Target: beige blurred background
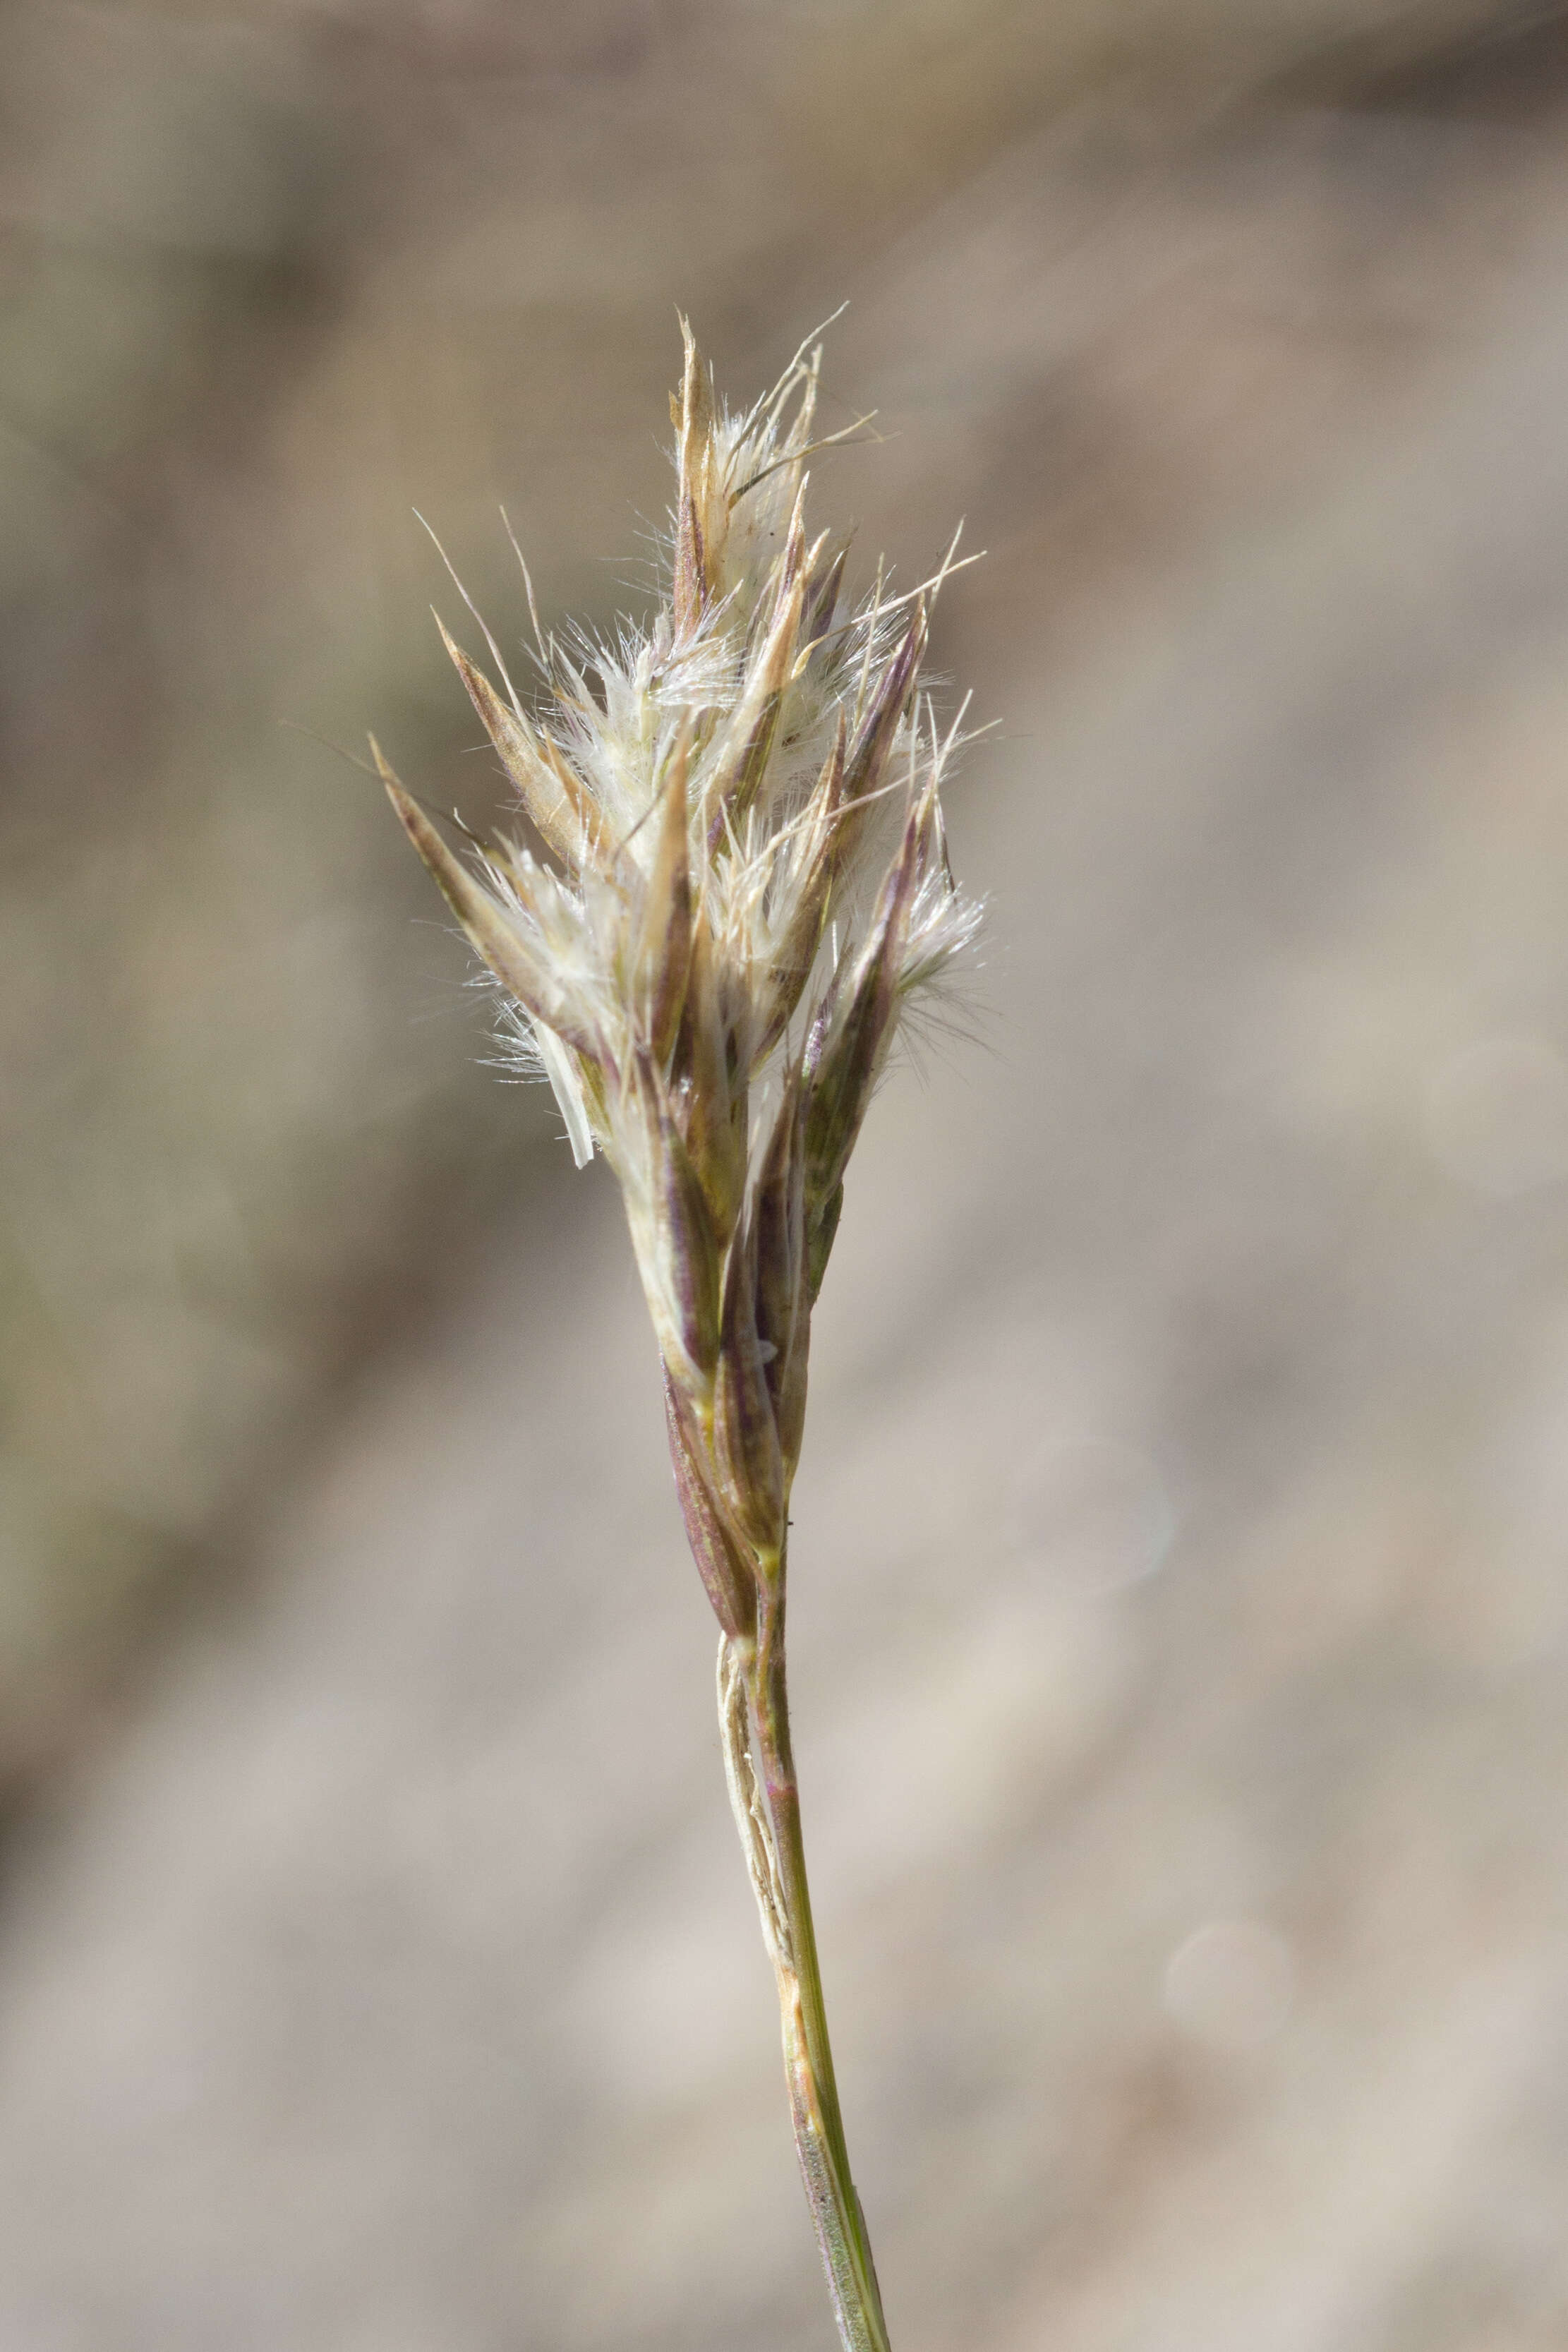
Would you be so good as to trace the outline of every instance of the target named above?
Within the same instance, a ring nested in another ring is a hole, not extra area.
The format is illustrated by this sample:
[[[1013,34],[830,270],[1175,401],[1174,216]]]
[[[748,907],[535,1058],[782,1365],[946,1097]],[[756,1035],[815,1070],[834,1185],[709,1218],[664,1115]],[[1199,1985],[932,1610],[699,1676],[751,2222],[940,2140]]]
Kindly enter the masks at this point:
[[[733,397],[748,400],[828,311],[831,423],[875,406],[884,441],[818,463],[816,505],[916,579],[962,514],[986,559],[942,596],[936,658],[997,736],[973,751],[952,815],[956,864],[992,911],[967,1025],[879,1098],[820,1314],[793,1603],[802,1775],[850,2135],[900,2352],[1559,2352],[1568,2338],[1568,15],[1473,0],[773,0],[116,7],[23,2],[0,10],[0,2352],[792,2352],[831,2340],[783,2112],[770,1986],[721,1788],[708,1622],[663,1465],[653,1356],[606,1171],[574,1176],[549,1101],[487,1070],[484,1006],[376,792],[333,751],[374,726],[409,780],[477,814],[498,788],[426,609],[458,610],[417,508],[509,641],[523,625],[504,501],[551,615],[638,610],[667,496],[665,403],[687,309]]]

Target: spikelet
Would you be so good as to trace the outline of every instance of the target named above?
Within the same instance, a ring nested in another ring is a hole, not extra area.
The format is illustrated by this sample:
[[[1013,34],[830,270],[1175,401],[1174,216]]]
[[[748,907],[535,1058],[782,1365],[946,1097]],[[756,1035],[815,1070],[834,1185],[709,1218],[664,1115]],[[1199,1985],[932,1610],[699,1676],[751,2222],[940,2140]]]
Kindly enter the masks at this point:
[[[740,419],[721,412],[689,330],[685,328],[668,598],[647,632],[588,652],[581,667],[555,642],[542,650],[552,699],[530,717],[442,630],[449,652],[550,862],[519,844],[485,851],[477,872],[458,858],[376,755],[396,810],[473,945],[531,1030],[580,1161],[597,1145],[621,1177],[638,1264],[668,1371],[703,1452],[702,1486],[754,1572],[777,1553],[799,1446],[808,1318],[832,1244],[846,1164],[904,1009],[973,937],[979,910],[956,892],[946,860],[937,793],[957,734],[939,739],[920,681],[929,592],[839,613],[846,550],[824,535],[807,543],[805,504],[820,350],[802,351],[770,394]]]

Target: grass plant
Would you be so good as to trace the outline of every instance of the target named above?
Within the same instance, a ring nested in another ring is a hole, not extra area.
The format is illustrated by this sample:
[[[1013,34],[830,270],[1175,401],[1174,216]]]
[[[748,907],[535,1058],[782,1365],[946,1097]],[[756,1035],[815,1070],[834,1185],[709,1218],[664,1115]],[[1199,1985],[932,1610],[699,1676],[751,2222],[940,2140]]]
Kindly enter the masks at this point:
[[[843,605],[847,542],[806,530],[807,459],[813,453],[821,346],[803,346],[774,387],[740,416],[722,411],[688,329],[682,386],[671,404],[677,478],[665,593],[648,628],[624,627],[613,643],[542,634],[529,586],[540,692],[525,704],[488,628],[499,686],[448,635],[447,647],[521,805],[519,838],[452,847],[372,745],[395,812],[501,993],[509,1050],[552,1084],[579,1166],[600,1150],[616,1171],[660,1354],[672,1465],[690,1548],[719,1623],[718,1705],[730,1794],[778,1989],[794,2135],[839,2332],[847,2352],[887,2352],[888,2334],[864,2217],[851,2175],[823,1999],[790,1730],[784,1634],[789,1500],[804,1433],[811,1319],[840,1219],[847,1166],[900,1024],[973,938],[979,909],[954,887],[939,795],[964,718],[941,728],[921,678],[930,604],[954,559],[916,592],[893,597],[884,578],[855,610]]]

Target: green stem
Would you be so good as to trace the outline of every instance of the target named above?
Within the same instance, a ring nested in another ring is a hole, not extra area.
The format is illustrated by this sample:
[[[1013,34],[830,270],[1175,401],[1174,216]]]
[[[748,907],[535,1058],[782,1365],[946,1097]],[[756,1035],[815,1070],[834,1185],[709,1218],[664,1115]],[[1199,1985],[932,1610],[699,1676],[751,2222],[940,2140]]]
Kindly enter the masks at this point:
[[[805,1868],[798,1792],[791,1746],[784,1661],[782,1569],[765,1583],[756,1640],[723,1638],[719,1663],[720,1709],[731,1794],[777,1981],[786,2079],[797,2153],[844,2352],[890,2352],[865,2220],[851,2177],[832,2058]]]

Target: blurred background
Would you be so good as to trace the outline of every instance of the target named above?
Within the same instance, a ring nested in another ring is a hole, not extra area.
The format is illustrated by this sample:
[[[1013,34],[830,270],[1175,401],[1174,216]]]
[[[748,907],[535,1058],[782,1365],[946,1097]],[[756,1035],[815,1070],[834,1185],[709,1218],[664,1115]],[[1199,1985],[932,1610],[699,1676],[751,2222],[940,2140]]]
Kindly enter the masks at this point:
[[[0,2352],[805,2352],[831,2335],[784,2119],[771,1985],[721,1790],[706,1606],[680,1544],[646,1323],[607,1171],[574,1175],[549,1097],[498,1080],[463,954],[374,786],[333,751],[374,727],[411,783],[478,816],[500,785],[426,610],[461,613],[416,508],[509,645],[524,625],[504,501],[551,618],[644,610],[683,309],[742,404],[829,311],[828,424],[877,408],[880,443],[817,461],[816,506],[912,583],[963,516],[985,560],[942,595],[935,658],[988,722],[952,808],[955,864],[992,909],[968,1026],[884,1091],[858,1156],[818,1328],[792,1602],[802,1779],[850,2137],[901,2352],[1558,2352],[1568,2337],[1568,14],[1486,0],[297,0],[148,8],[10,0],[0,36]]]

